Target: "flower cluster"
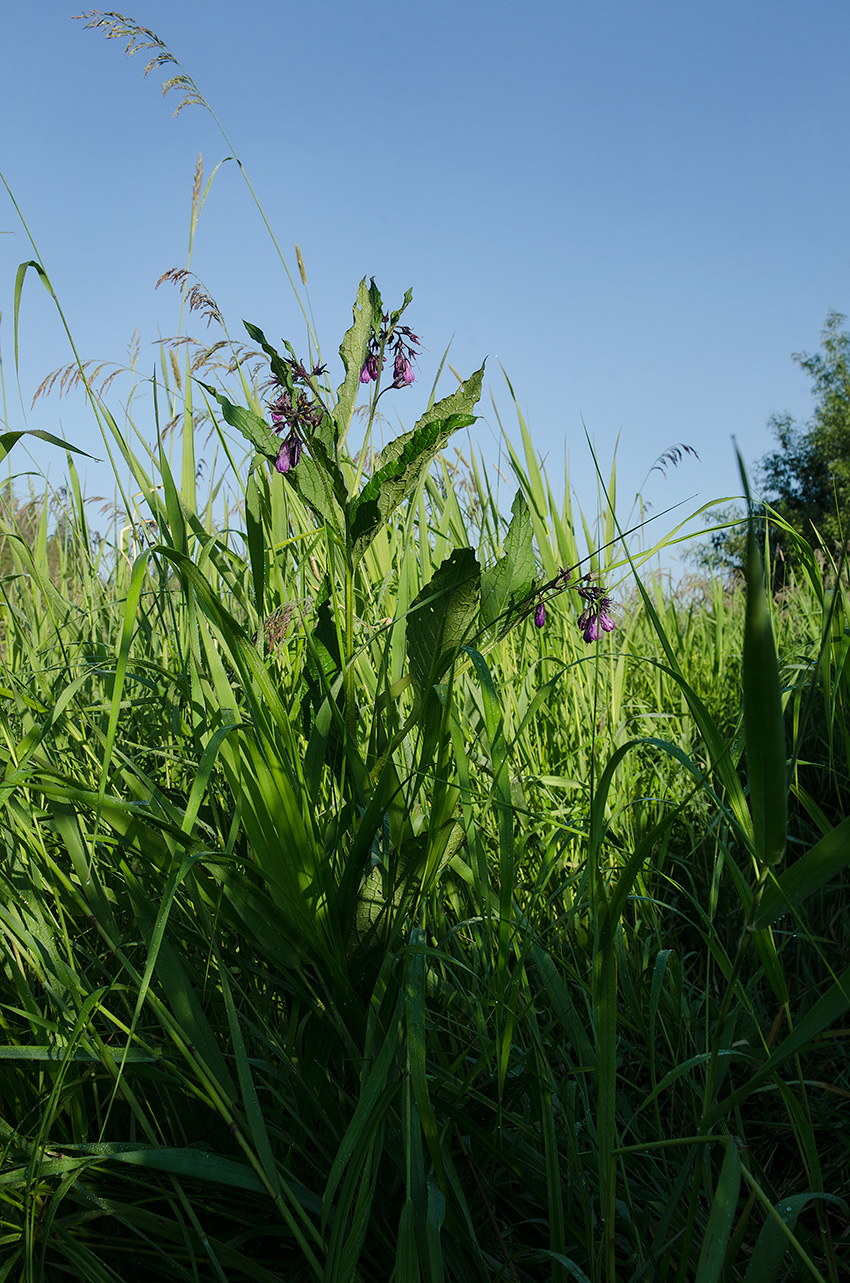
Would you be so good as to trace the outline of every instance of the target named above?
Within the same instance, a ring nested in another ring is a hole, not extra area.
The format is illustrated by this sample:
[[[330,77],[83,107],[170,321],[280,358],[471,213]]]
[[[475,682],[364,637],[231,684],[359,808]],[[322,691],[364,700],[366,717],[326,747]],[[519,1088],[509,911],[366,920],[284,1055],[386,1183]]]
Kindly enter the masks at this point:
[[[304,391],[301,385],[309,387],[312,380],[322,375],[326,368],[317,364],[310,373],[295,357],[282,359],[287,368],[285,380],[275,376],[274,383],[283,389],[269,407],[273,430],[279,434],[287,432],[274,465],[279,473],[286,474],[296,467],[301,456],[304,438],[310,436],[323,419],[325,410]]]
[[[615,629],[615,622],[608,611],[613,602],[600,588],[589,583],[591,577],[588,573],[582,586],[577,587],[577,593],[589,604],[578,620],[578,625],[583,635],[584,641],[589,644],[598,640],[600,628],[607,633]]]
[[[577,593],[588,604],[578,620],[578,626],[582,633],[584,641],[588,644],[595,642],[602,631],[611,632],[617,625],[609,612],[613,604],[611,600],[602,589],[592,583],[592,574],[588,573],[574,588]],[[544,627],[546,620],[545,594],[562,592],[568,587],[571,574],[569,569],[561,569],[555,579],[538,590],[538,598],[534,611],[534,625],[539,629]]]
[[[397,326],[389,328],[389,314],[383,314],[381,332],[374,332],[370,338],[369,351],[360,374],[360,383],[377,381],[384,364],[387,346],[393,352],[393,380],[390,386],[398,389],[411,384],[415,378],[413,367],[421,341],[408,326]]]

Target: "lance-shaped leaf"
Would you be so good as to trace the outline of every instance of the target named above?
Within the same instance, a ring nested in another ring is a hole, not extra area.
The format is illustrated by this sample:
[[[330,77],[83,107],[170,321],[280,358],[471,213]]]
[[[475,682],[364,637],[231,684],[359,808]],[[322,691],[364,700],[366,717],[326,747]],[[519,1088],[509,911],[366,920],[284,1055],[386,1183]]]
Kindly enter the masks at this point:
[[[398,505],[413,492],[432,461],[455,431],[474,422],[476,417],[468,414],[454,414],[448,418],[431,421],[426,426],[402,435],[389,444],[377,459],[375,472],[349,507],[353,561],[358,562],[381,527]]]
[[[333,418],[342,434],[346,431],[352,417],[360,386],[360,375],[367,356],[370,336],[379,330],[383,314],[382,300],[373,278],[368,288],[364,277],[359,286],[353,310],[353,323],[343,338],[339,351],[345,370],[345,377],[337,392],[337,402],[333,412]]]
[[[742,671],[744,732],[756,855],[760,863],[774,865],[783,858],[786,844],[787,808],[786,751],[780,676],[768,601],[763,579],[763,565],[757,545],[755,523],[746,474],[739,452],[738,457],[749,508],[746,565],[747,598],[744,630]]]
[[[412,301],[413,296],[412,289],[406,289],[401,307],[397,310],[391,311],[389,315],[389,320],[391,328],[395,327],[404,311]]]
[[[220,404],[224,421],[239,431],[266,459],[275,460],[280,452],[280,440],[271,430],[265,420],[251,410],[231,403],[228,398],[211,386],[198,380],[201,387]]]
[[[510,606],[528,594],[534,581],[536,565],[533,547],[533,531],[527,502],[522,492],[518,491],[513,502],[511,519],[504,543],[504,554],[493,566],[484,571],[482,578],[481,620],[484,625],[490,625]]]
[[[480,605],[481,573],[474,551],[469,547],[454,550],[440,566],[412,603],[408,617],[407,636],[407,651],[411,677],[417,699],[422,701],[433,683],[439,680],[461,647],[469,640],[477,623]]]
[[[445,419],[454,414],[470,414],[480,398],[486,360],[481,367],[465,380],[454,392],[432,405],[420,418],[414,426],[414,432],[422,429],[435,420]],[[382,452],[378,459],[378,467],[397,443],[392,441]]]
[[[484,363],[481,368],[468,378],[456,391],[429,408],[410,431],[390,442],[379,454],[372,477],[351,505],[349,516],[354,563],[359,560],[383,523],[397,506],[414,490],[435,456],[443,447],[453,432],[474,422],[471,412],[480,397],[484,368]]]
[[[305,439],[305,446],[311,457],[303,455],[297,467],[287,474],[287,479],[321,522],[326,520],[338,531],[342,530],[342,513],[348,505],[348,490],[343,474],[334,457],[317,432]]]
[[[269,344],[262,330],[253,324],[243,320],[243,324],[250,338],[261,346],[263,350],[269,358],[271,372],[282,386],[290,388],[292,383],[292,371],[288,364],[271,344]]]

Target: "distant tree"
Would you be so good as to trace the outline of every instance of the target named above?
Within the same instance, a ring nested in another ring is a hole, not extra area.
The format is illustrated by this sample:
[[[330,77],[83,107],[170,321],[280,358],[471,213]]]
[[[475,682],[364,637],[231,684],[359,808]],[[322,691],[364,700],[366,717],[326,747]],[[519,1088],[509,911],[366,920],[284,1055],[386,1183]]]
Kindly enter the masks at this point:
[[[798,425],[789,414],[773,415],[769,425],[777,440],[779,447],[762,458],[759,470],[764,496],[788,523],[816,547],[819,535],[830,551],[835,552],[847,538],[848,501],[850,497],[850,333],[841,328],[845,318],[837,312],[829,312],[821,336],[821,351],[813,355],[794,353],[793,360],[812,378],[815,412],[807,423]]]
[[[767,423],[776,440],[777,448],[767,453],[756,466],[756,480],[766,503],[816,550],[823,544],[834,556],[847,541],[850,512],[850,332],[841,328],[846,318],[838,312],[829,311],[821,335],[821,349],[817,354],[795,353],[791,357],[812,379],[815,408],[809,420],[800,424],[789,413],[774,414]],[[707,569],[734,571],[741,568],[745,542],[740,527],[733,526],[716,532],[696,550],[695,559]],[[782,578],[782,565],[793,566],[798,559],[794,541],[774,524],[770,525],[770,539]],[[728,509],[711,514],[716,521],[732,521],[743,514]]]
[[[698,567],[701,571],[722,577],[735,577],[743,573],[746,537],[742,524],[744,513],[737,507],[731,506],[720,510],[713,510],[706,515],[706,520],[715,523],[728,522],[733,524],[713,532],[708,540],[697,542],[685,552],[685,559]]]

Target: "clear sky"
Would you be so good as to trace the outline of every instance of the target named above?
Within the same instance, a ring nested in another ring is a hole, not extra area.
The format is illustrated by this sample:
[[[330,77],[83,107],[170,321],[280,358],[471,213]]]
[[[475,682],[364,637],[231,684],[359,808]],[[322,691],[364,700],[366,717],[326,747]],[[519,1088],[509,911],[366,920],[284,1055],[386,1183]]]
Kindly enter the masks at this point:
[[[444,347],[453,339],[449,361],[466,375],[487,355],[489,380],[506,424],[513,423],[501,361],[556,485],[567,453],[576,497],[592,517],[596,496],[583,421],[607,469],[619,435],[618,504],[625,516],[639,487],[655,511],[687,498],[683,512],[739,491],[732,437],[752,464],[771,446],[767,420],[775,410],[809,415],[809,385],[789,354],[816,350],[827,310],[849,312],[850,8],[845,0],[712,0],[558,0],[435,0],[368,5],[339,1],[136,0],[128,15],[160,36],[211,104],[238,154],[295,274],[294,243],[301,245],[324,354],[336,352],[360,277],[374,275],[387,303],[414,289],[408,320],[425,342],[418,381],[391,405],[408,428],[421,410]],[[61,0],[5,7],[0,52],[0,166],[25,216],[84,357],[122,362],[135,328],[141,332],[140,370],[152,370],[158,336],[176,330],[177,294],[156,279],[186,261],[192,178],[199,151],[208,176],[229,151],[209,113],[196,106],[171,119],[178,99],[159,96],[167,68],[143,79],[145,52],[124,59],[124,43],[85,29]],[[237,165],[221,167],[201,217],[192,265],[238,335],[243,317],[302,348],[305,323]],[[71,357],[47,295],[31,275],[21,305],[21,381],[27,426],[61,433],[95,454],[103,454],[79,396],[29,403],[42,377]],[[0,190],[0,332],[10,429],[24,425],[14,375],[12,317],[16,265],[33,256],[11,203]],[[496,459],[498,429],[488,393],[472,436],[490,463]],[[660,453],[682,441],[700,453],[666,474],[647,473]],[[32,456],[57,484],[65,468],[62,453],[38,445]],[[88,492],[108,490],[105,471],[86,464]],[[140,399],[135,416],[154,436],[152,413]]]

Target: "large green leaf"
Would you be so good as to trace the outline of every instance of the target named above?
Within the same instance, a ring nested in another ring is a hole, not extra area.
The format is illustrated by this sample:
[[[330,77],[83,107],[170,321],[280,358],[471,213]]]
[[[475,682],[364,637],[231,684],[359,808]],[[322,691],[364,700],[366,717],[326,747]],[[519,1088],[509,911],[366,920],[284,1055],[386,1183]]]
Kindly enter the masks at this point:
[[[339,532],[342,525],[340,508],[345,502],[345,488],[341,472],[325,454],[321,465],[303,453],[297,468],[287,473],[287,479],[302,500],[311,510],[321,525],[326,523]],[[314,454],[322,448],[314,443]]]
[[[383,313],[382,299],[373,279],[368,287],[365,278],[360,282],[353,310],[353,323],[343,338],[339,351],[345,370],[345,377],[337,392],[337,402],[333,412],[333,417],[341,433],[345,432],[351,420],[360,387],[360,374],[366,359],[370,337],[380,327]]]
[[[530,589],[534,578],[536,566],[533,545],[533,531],[527,502],[522,492],[518,490],[512,505],[512,516],[504,544],[504,554],[494,565],[483,572],[481,592],[482,596],[481,607],[482,624],[487,625],[492,623],[515,601],[526,595]]]
[[[452,393],[429,407],[414,426],[413,432],[419,431],[435,420],[447,418],[455,414],[470,414],[480,398],[483,378],[486,362],[468,378]],[[379,457],[378,464],[379,468],[393,449],[403,437],[389,443]]]
[[[455,431],[476,421],[470,413],[480,397],[484,368],[483,363],[456,391],[430,407],[421,417],[410,432],[402,434],[387,445],[378,456],[373,474],[351,505],[349,516],[354,562],[361,558],[383,523],[399,504],[413,492],[432,461]]]
[[[477,559],[472,548],[457,549],[442,563],[411,605],[407,630],[407,650],[411,676],[417,699],[422,700],[433,683],[438,680],[459,650],[472,634],[479,615],[481,574]]]
[[[455,431],[474,422],[476,417],[468,414],[454,414],[445,419],[438,419],[399,437],[388,445],[378,458],[375,472],[351,505],[350,514],[353,557],[355,563],[361,558],[378,531],[397,506],[413,492],[432,461]]]
[[[341,527],[341,518],[337,506],[346,503],[346,491],[341,472],[330,456],[322,441],[315,439],[310,442],[310,448],[321,461],[321,466],[315,459],[303,454],[297,467],[288,474],[287,479],[321,524],[326,522],[339,531]],[[202,387],[219,402],[225,422],[238,429],[261,455],[271,462],[277,460],[282,442],[262,418],[250,410],[233,404],[225,396],[209,385],[201,383]]]

